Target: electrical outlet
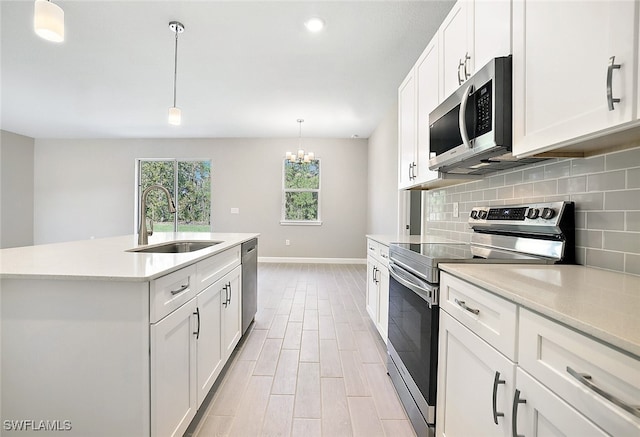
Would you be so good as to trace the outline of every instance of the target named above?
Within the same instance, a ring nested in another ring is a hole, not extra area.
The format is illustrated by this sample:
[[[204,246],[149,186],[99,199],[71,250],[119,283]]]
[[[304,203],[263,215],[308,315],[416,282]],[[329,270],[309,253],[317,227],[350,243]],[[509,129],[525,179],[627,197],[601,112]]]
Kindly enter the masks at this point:
[[[458,218],[459,216],[459,203],[457,202],[453,202],[453,216],[454,218]]]
[[[288,246],[290,245],[290,240],[288,239],[285,240],[285,245]]]
[[[230,212],[232,213],[230,214],[239,214],[239,208],[233,207]]]

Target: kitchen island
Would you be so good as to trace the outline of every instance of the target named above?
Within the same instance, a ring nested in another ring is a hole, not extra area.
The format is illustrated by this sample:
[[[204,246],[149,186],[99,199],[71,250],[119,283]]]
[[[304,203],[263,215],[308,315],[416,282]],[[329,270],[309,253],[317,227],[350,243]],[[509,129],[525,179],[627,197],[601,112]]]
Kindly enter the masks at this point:
[[[259,236],[252,233],[162,233],[150,237],[148,248],[172,241],[217,242],[212,246],[186,253],[148,253],[130,251],[138,249],[136,236],[128,236],[0,250],[0,319],[1,357],[0,378],[2,435],[40,435],[59,434],[83,436],[149,436],[182,435],[241,337],[241,244]]]

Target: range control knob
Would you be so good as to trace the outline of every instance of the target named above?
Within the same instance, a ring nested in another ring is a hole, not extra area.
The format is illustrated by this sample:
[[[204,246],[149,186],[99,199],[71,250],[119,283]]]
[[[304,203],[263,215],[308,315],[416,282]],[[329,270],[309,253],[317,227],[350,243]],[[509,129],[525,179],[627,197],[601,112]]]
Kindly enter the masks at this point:
[[[541,214],[541,217],[544,219],[550,219],[554,217],[555,215],[555,210],[551,208],[544,208]]]
[[[535,208],[529,208],[529,209],[527,212],[526,217],[530,219],[534,219],[538,218],[539,214],[539,209]]]
[[[488,214],[486,210],[480,210],[478,213],[478,218],[482,220],[486,219]]]
[[[473,219],[477,219],[478,217],[478,211],[476,210],[472,210],[470,214],[471,218]]]

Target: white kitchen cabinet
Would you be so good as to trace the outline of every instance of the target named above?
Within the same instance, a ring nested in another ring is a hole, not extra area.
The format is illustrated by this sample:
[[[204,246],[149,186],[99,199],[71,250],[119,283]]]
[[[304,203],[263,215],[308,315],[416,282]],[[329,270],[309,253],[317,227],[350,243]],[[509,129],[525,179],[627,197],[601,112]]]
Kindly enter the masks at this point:
[[[210,390],[221,371],[224,364],[222,351],[221,332],[222,298],[222,288],[211,285],[197,295],[197,326],[196,330],[197,350],[197,400],[199,406]]]
[[[481,68],[493,58],[511,54],[511,0],[461,0],[456,3],[439,28],[441,78],[440,83],[442,100],[446,99],[450,95],[477,70]]]
[[[438,366],[444,370],[438,372],[436,434],[449,437],[467,437],[473,429],[473,435],[508,435],[511,428],[511,408],[515,384],[515,364],[456,320],[446,312],[442,310],[440,319],[439,350]]]
[[[226,362],[240,339],[242,335],[241,316],[242,318],[241,285],[241,267],[240,265],[223,277],[218,283],[222,286],[222,306],[221,323],[222,331],[221,335],[223,359]]]
[[[412,69],[400,86],[398,90],[398,139],[399,161],[399,188],[405,188],[413,185],[416,175],[416,104],[414,70]]]
[[[588,141],[638,125],[637,116],[638,96],[634,93],[638,83],[637,67],[638,53],[636,32],[638,26],[637,1],[598,1],[582,2],[560,1],[514,0],[513,11],[513,64],[514,134],[513,155],[526,156],[562,147],[566,150],[580,151],[580,147],[564,148],[574,144]],[[613,99],[619,99],[610,111],[607,93],[609,85]],[[612,62],[621,68],[611,67]]]
[[[441,316],[440,320],[436,434],[440,436],[503,435],[640,435],[640,418],[629,410],[640,403],[640,363],[638,359],[463,280],[442,271],[441,276]],[[628,407],[621,407],[619,402],[610,400],[611,395]],[[589,387],[581,378],[598,388]],[[504,413],[494,418],[494,412]]]
[[[388,248],[389,247],[369,239],[367,243],[368,252],[367,263],[366,305],[366,307],[368,313],[385,343],[387,342],[388,330],[389,294]]]
[[[194,315],[197,309],[197,303],[195,297],[188,302],[158,322],[151,325],[150,331],[151,343],[151,436],[182,436],[195,415],[198,407],[196,389],[196,343]]]
[[[513,409],[515,424],[513,435],[520,435],[529,437],[548,436],[587,436],[592,437],[609,435],[587,418],[578,412],[568,404],[521,369],[517,369],[517,390],[514,396],[514,401],[518,405]]]
[[[430,128],[429,119],[429,113],[435,109],[440,102],[439,83],[440,74],[439,63],[439,51],[438,36],[437,34],[428,45],[418,60],[415,66],[416,85],[417,123],[417,148],[415,160],[417,177],[415,182],[422,183],[434,180],[438,178],[438,172],[429,170],[430,148],[429,132]]]

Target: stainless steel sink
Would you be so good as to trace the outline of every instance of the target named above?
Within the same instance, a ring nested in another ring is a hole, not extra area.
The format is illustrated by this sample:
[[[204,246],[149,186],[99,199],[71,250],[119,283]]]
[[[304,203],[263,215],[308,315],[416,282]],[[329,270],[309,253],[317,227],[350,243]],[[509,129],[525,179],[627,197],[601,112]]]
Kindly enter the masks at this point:
[[[128,252],[149,253],[187,253],[192,252],[210,247],[220,243],[220,241],[174,241],[157,245],[139,247],[128,250]]]

